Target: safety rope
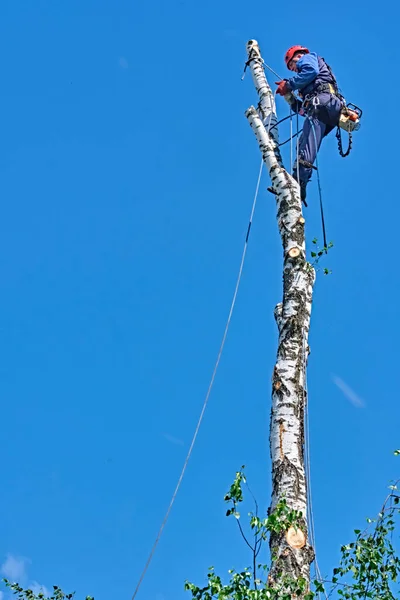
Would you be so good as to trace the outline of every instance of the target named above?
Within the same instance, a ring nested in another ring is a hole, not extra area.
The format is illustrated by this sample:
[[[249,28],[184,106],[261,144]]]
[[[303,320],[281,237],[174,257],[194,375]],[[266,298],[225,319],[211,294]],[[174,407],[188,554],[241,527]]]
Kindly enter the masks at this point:
[[[263,59],[262,58],[262,62],[263,66],[270,70],[275,76],[279,78],[279,80],[280,80],[284,79],[275,71],[268,65],[267,65]]]
[[[292,140],[294,136],[293,135],[292,113],[292,109],[290,104],[290,115],[289,113],[290,119],[290,139],[291,143],[290,148],[290,167],[292,170],[293,166],[293,145]],[[281,146],[288,142],[287,141],[282,144],[279,145]],[[298,135],[298,131],[297,134],[295,135]]]
[[[249,55],[249,57],[245,64],[242,76],[242,81],[245,77],[246,71],[248,67],[253,60],[257,60],[260,61],[262,66],[268,68],[275,76],[279,78],[279,80],[282,80],[282,77],[268,65],[265,62],[263,58],[262,58],[256,53],[252,50]]]
[[[310,451],[310,431],[309,422],[308,399],[308,388],[306,362],[307,361],[306,354],[307,350],[305,341],[306,337],[304,332],[303,336],[302,353],[303,379],[303,400],[305,416],[304,418],[305,426],[305,463],[306,475],[307,497],[307,509],[309,526],[308,530],[311,544],[314,550],[314,569],[316,578],[322,583],[322,577],[317,558],[315,528],[315,524],[312,501],[311,476]],[[328,600],[328,596],[326,592],[324,592],[326,600]]]
[[[307,506],[307,518],[309,525],[308,529],[311,545],[314,550],[314,570],[316,579],[322,582],[322,577],[317,558],[315,528],[315,524],[312,501],[310,451],[310,433],[308,403],[308,388],[306,362],[306,337],[304,331],[302,345],[303,394],[305,434],[305,463]],[[290,141],[290,148],[291,164],[293,164],[293,139],[297,137],[296,144],[296,154],[297,180],[299,184],[299,132],[299,115],[296,111],[296,127],[297,131],[293,136],[293,125],[292,127],[293,114],[290,106],[290,138],[279,145],[281,146]],[[322,198],[322,193],[318,165],[318,151],[316,157],[317,176],[322,224],[324,241],[324,247],[327,247]],[[314,125],[310,119],[313,131],[315,144],[317,146],[316,135]],[[328,594],[324,592],[326,600],[328,600]],[[318,593],[318,599],[321,594]]]
[[[293,134],[292,133],[292,123],[290,124],[291,132],[291,136],[283,142],[279,143],[279,147],[283,146],[289,142],[291,141],[302,133],[302,129]],[[293,164],[293,163],[292,154],[291,155],[291,164]],[[292,149],[292,146],[291,147]]]
[[[237,279],[231,304],[222,339],[210,382],[190,446],[180,475],[167,510],[151,550],[132,597],[132,600],[136,598],[138,592],[149,566],[174,503],[185,473],[189,460],[191,456],[210,396],[221,358],[225,344],[233,312],[235,306],[243,271],[244,264],[248,246],[248,242],[259,191],[260,184],[263,166],[263,159],[261,161],[257,183],[251,211]]]
[[[316,579],[322,582],[322,576],[318,564],[316,547],[315,524],[312,501],[311,478],[310,449],[310,434],[308,404],[308,390],[306,360],[306,337],[304,331],[302,345],[302,360],[303,382],[303,402],[304,410],[305,440],[305,467],[306,483],[307,505],[307,518],[309,525],[308,529],[311,545],[314,550],[314,569]],[[292,142],[290,146],[291,163],[293,154],[293,139],[297,136],[296,145],[296,153],[297,179],[299,183],[299,140],[298,136],[299,130],[294,136],[292,133],[292,124],[293,114],[290,107],[290,129],[291,135],[288,141]],[[319,178],[319,172],[317,169],[317,176],[319,184],[320,201],[324,235],[324,240],[326,239],[322,203],[322,193]],[[298,130],[298,124],[299,116],[296,112],[296,125]],[[328,600],[328,596],[325,591],[325,598]],[[318,599],[321,594],[318,593]]]
[[[297,137],[296,144],[296,149],[297,161],[296,159],[297,167],[297,180],[300,187],[299,167],[299,137]],[[297,132],[299,129],[299,114],[297,109],[296,116],[296,126]]]
[[[303,378],[304,392],[303,396],[305,416],[305,462],[307,486],[307,506],[310,538],[311,544],[314,550],[314,569],[316,578],[321,582],[322,578],[321,572],[319,568],[317,557],[315,529],[315,525],[312,501],[310,451],[310,433],[308,403],[308,388],[306,362],[305,331],[303,337]],[[316,134],[314,124],[311,118],[307,117],[309,119],[313,133],[316,150],[316,166],[320,208],[325,252],[327,254],[327,245],[325,225],[320,177],[318,159],[318,152]],[[328,600],[328,594],[324,591],[325,598]],[[297,165],[299,162],[299,155],[297,158]],[[318,598],[321,596],[318,592]]]
[[[323,234],[323,239],[325,251],[327,255],[327,242],[325,224],[323,205],[322,194],[319,169],[318,158],[318,154],[317,141],[315,129],[312,119],[308,117],[313,131],[315,144],[316,148],[316,161],[317,181],[319,193],[319,198],[321,218]]]
[[[292,132],[293,128],[292,122],[293,118],[293,112],[290,106],[290,112],[289,116],[290,120],[290,131],[291,135],[287,140],[279,145],[280,146],[284,145],[290,141],[291,168],[292,168],[294,172],[293,157],[293,139],[297,137],[296,144],[296,160],[295,164],[297,167],[297,182],[300,186],[299,171],[299,135],[303,130],[299,130],[298,113],[296,113],[296,125],[297,131],[293,136]]]
[[[269,131],[273,129],[283,122],[292,117],[291,116],[290,114],[275,123],[273,126],[271,126]],[[276,92],[274,94],[276,97]]]

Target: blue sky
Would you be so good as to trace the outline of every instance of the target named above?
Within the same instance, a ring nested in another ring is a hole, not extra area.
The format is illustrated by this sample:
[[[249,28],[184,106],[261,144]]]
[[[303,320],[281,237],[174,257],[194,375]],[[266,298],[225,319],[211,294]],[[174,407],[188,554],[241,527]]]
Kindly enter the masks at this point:
[[[338,156],[334,134],[323,143],[320,164],[328,237],[336,245],[324,263],[334,274],[318,278],[314,298],[309,369],[312,481],[319,563],[324,573],[335,565],[340,544],[381,505],[387,481],[400,471],[391,452],[399,446],[397,293],[399,289],[397,223],[400,211],[394,180],[398,166],[393,102],[400,89],[392,73],[400,8],[394,1],[338,16],[329,5],[293,2],[250,5],[236,0],[218,2],[94,0],[49,1],[3,0],[0,9],[0,42],[2,70],[2,106],[0,156],[0,295],[2,430],[2,473],[0,554],[3,573],[15,572],[24,584],[58,585],[101,600],[130,598],[176,484],[210,378],[232,296],[259,167],[259,151],[243,111],[257,100],[250,76],[241,81],[247,38],[258,38],[266,62],[285,75],[282,56],[289,45],[302,43],[324,56],[332,66],[347,98],[364,108],[363,127],[354,137],[354,150],[347,160]],[[185,578],[201,583],[210,563],[222,571],[251,562],[233,524],[224,515],[223,496],[240,464],[247,464],[248,478],[263,508],[269,504],[270,487],[268,436],[271,376],[276,350],[275,303],[281,299],[281,251],[272,196],[265,191],[268,181],[264,176],[235,314],[213,393],[188,471],[167,526],[138,598],[149,600],[182,600]],[[306,215],[308,239],[321,236],[316,181],[312,181]],[[279,116],[288,111],[279,99]]]

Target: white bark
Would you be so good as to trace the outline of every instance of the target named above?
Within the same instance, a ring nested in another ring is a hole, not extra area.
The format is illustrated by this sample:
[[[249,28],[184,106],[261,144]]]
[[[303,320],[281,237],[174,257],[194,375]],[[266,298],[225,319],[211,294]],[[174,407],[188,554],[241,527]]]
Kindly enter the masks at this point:
[[[256,40],[250,40],[246,46],[248,57],[247,63],[250,68],[254,84],[260,99],[257,109],[265,127],[269,130],[274,140],[278,143],[278,130],[275,126],[277,121],[276,112],[275,99],[271,89],[267,82],[263,66],[263,62],[258,44]]]
[[[298,548],[295,543],[289,543],[293,538],[292,533],[271,536],[270,544],[272,556],[277,557],[272,566],[270,580],[272,586],[279,570],[293,578],[304,576],[309,583],[310,565],[315,555],[308,542],[307,521],[307,486],[304,463],[304,406],[306,399],[304,375],[308,350],[308,336],[315,271],[306,260],[304,224],[299,186],[293,177],[284,169],[279,149],[277,128],[267,131],[269,122],[276,123],[275,103],[262,66],[261,54],[256,41],[252,39],[247,45],[249,63],[256,89],[260,97],[261,114],[252,106],[245,113],[255,134],[276,195],[277,219],[283,247],[283,301],[277,305],[274,312],[279,332],[279,339],[276,364],[273,371],[270,434],[270,445],[272,464],[272,481],[273,485],[270,512],[274,510],[278,501],[285,497],[289,507],[302,512],[301,528],[305,535],[305,546]]]

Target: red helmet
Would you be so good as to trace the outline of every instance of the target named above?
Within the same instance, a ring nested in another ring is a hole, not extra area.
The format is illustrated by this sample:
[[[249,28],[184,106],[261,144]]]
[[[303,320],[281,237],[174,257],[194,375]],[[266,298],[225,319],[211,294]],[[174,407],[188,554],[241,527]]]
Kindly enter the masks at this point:
[[[300,45],[296,45],[291,47],[287,50],[284,61],[285,59],[286,66],[288,66],[289,62],[293,59],[294,55],[298,52],[303,52],[308,55],[309,51],[307,48]]]

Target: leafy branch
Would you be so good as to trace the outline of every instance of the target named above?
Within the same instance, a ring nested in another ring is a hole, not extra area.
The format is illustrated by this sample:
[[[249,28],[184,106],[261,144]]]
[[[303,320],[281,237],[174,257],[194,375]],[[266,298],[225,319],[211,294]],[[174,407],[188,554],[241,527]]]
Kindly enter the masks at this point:
[[[333,242],[329,242],[327,246],[324,245],[321,249],[318,245],[318,238],[313,238],[312,243],[316,248],[310,252],[311,258],[315,260],[309,263],[310,267],[316,268],[317,269],[319,262],[323,255],[328,253],[328,251],[334,246]],[[326,275],[333,273],[330,269],[324,267],[323,272]]]
[[[297,597],[303,600],[314,600],[321,593],[328,597],[335,593],[339,600],[396,600],[399,596],[394,589],[400,574],[400,558],[396,555],[392,541],[393,535],[400,512],[400,496],[397,489],[397,481],[389,485],[389,492],[376,519],[368,518],[366,530],[354,529],[355,539],[341,548],[341,558],[338,567],[333,570],[332,579],[314,580],[310,589],[304,577],[294,579],[282,575],[273,582],[269,576],[270,564],[257,564],[256,560],[262,544],[272,534],[283,534],[289,527],[302,528],[302,513],[289,508],[284,498],[280,499],[272,513],[265,518],[259,518],[257,504],[255,514],[249,512],[249,527],[254,533],[254,543],[250,542],[240,523],[239,505],[244,501],[243,484],[248,487],[243,467],[237,473],[234,481],[224,499],[231,504],[225,515],[235,517],[241,533],[253,555],[253,566],[238,572],[233,569],[229,571],[229,582],[224,584],[220,576],[215,573],[214,567],[210,567],[207,574],[207,583],[203,588],[186,581],[185,590],[191,592],[193,600],[292,600]],[[400,456],[400,450],[395,450],[395,456]],[[273,564],[277,557],[271,557]]]
[[[66,594],[57,586],[53,586],[53,594],[49,597],[45,596],[45,594],[41,592],[39,594],[35,594],[31,589],[24,589],[17,583],[12,583],[7,579],[3,579],[4,584],[5,582],[6,587],[12,590],[13,594],[16,595],[19,600],[73,600],[75,593]],[[88,595],[85,600],[94,600],[94,598]]]

